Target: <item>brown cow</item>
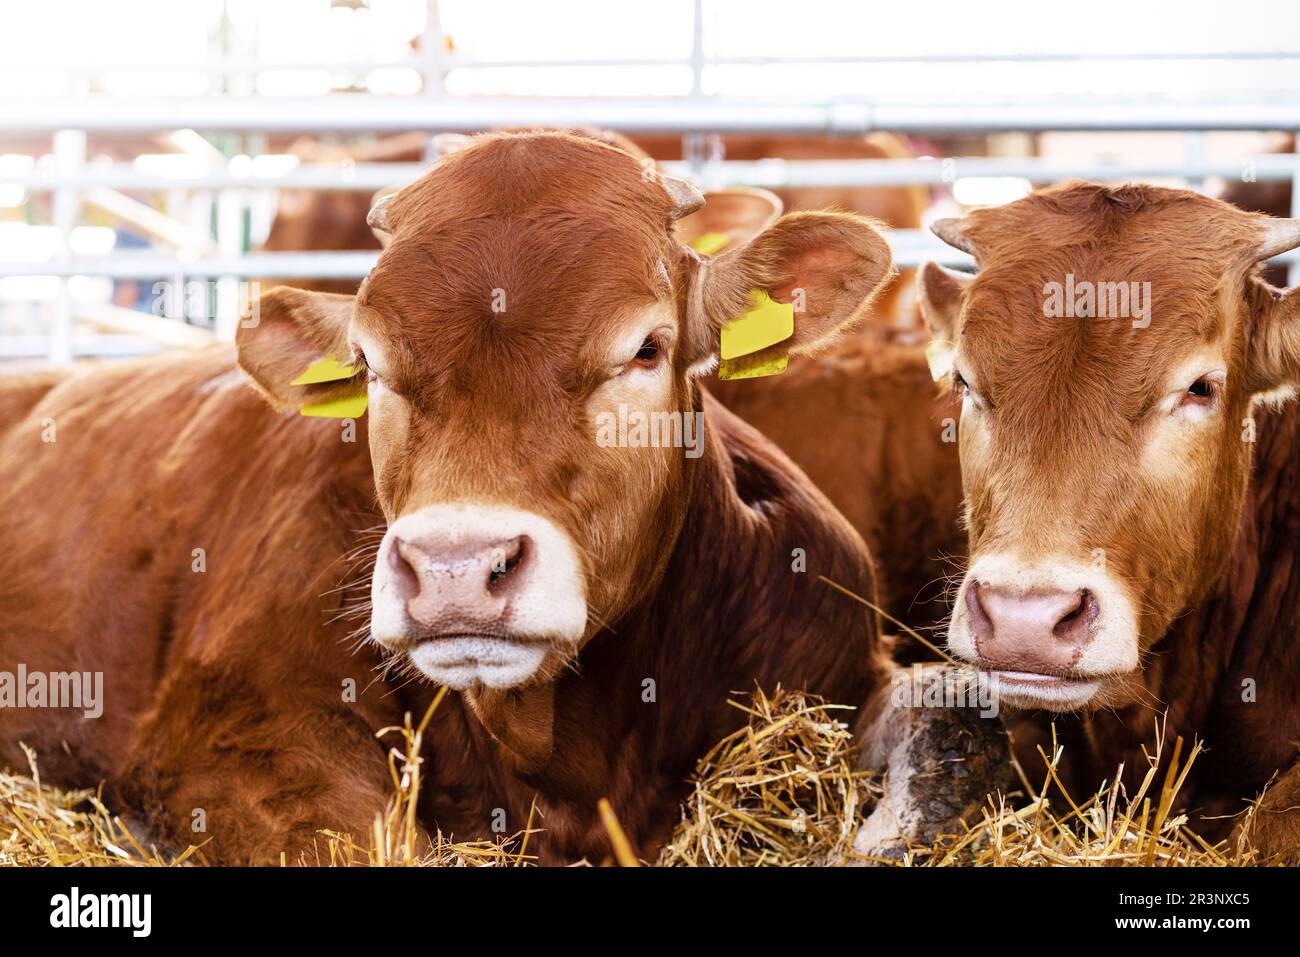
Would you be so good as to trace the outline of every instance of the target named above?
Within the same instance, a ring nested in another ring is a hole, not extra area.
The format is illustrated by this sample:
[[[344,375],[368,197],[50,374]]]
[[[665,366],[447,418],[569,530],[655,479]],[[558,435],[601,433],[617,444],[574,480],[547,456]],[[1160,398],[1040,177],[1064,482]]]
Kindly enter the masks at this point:
[[[1295,640],[1300,613],[1300,412],[1270,402],[1300,386],[1300,290],[1284,294],[1258,279],[1258,262],[1300,245],[1300,222],[1249,214],[1191,192],[1150,187],[1070,184],[935,226],[941,238],[975,255],[981,269],[974,279],[929,265],[922,272],[922,305],[934,331],[954,345],[952,383],[963,398],[960,447],[971,561],[957,599],[948,639],[950,651],[990,674],[1004,704],[1021,709],[1079,713],[1059,720],[1076,784],[1090,790],[1122,763],[1131,779],[1141,778],[1157,712],[1168,710],[1167,739],[1199,737],[1209,744],[1185,791],[1203,834],[1227,827],[1205,817],[1238,812],[1272,781],[1251,828],[1262,852],[1300,859],[1300,694],[1300,644]]]
[[[651,856],[672,828],[688,774],[705,750],[738,722],[727,693],[758,685],[808,688],[835,701],[865,702],[888,668],[872,615],[816,579],[820,574],[870,596],[871,566],[860,538],[784,456],[695,385],[716,354],[718,330],[760,286],[780,300],[797,286],[808,294],[792,345],[802,351],[859,314],[891,270],[887,245],[867,222],[847,214],[794,214],[707,266],[671,236],[671,222],[700,201],[686,184],[657,178],[620,150],[567,134],[493,135],[445,160],[374,215],[395,237],[357,297],[276,289],[239,331],[238,363],[283,414],[275,414],[241,382],[225,349],[3,384],[3,551],[0,555],[0,666],[104,674],[103,718],[66,710],[0,710],[0,761],[19,763],[18,740],[38,748],[49,781],[87,782],[107,776],[117,797],[174,846],[208,838],[207,856],[226,863],[296,858],[328,826],[366,835],[390,788],[385,751],[374,732],[428,706],[436,681],[461,690],[436,712],[428,737],[421,821],[465,840],[523,826],[536,799],[545,833],[531,844],[546,862],[603,857],[608,844],[594,807],[608,796],[640,854]],[[676,417],[686,448],[602,441],[602,419],[628,410]],[[294,408],[368,387],[369,414],[359,423],[301,419]],[[323,356],[365,367],[345,381],[293,386],[291,380]],[[366,586],[373,599],[360,647],[348,643],[346,588]],[[886,750],[898,736],[865,739]]]
[[[783,376],[737,382],[708,379],[708,390],[775,443],[800,466],[863,536],[877,562],[882,607],[912,628],[938,630],[949,614],[944,581],[966,545],[960,522],[960,478],[950,424],[957,411],[947,396],[937,401],[921,346],[909,343],[911,333],[895,329],[903,278],[888,284],[873,301],[869,321],[824,345],[819,356],[791,367]],[[924,189],[851,187],[844,189],[785,189],[778,196],[765,190],[734,188],[707,193],[708,205],[677,223],[677,235],[688,243],[705,233],[727,234],[732,249],[771,224],[787,204],[806,209],[827,204],[879,218],[898,228],[917,228],[927,199]],[[361,193],[325,193],[316,202],[309,195],[285,194],[267,249],[377,248],[382,244],[364,223],[370,199]],[[884,133],[862,138],[728,136],[727,155],[734,158],[861,159],[899,158],[908,155],[902,140]],[[681,137],[647,136],[639,144],[611,131],[588,128],[575,131],[618,147],[639,159],[680,157]],[[424,144],[393,136],[357,156],[420,160]],[[471,141],[468,137],[445,133],[435,138],[436,153],[444,156]],[[294,285],[326,291],[354,291],[355,283],[293,281]],[[303,155],[335,157],[312,146]]]

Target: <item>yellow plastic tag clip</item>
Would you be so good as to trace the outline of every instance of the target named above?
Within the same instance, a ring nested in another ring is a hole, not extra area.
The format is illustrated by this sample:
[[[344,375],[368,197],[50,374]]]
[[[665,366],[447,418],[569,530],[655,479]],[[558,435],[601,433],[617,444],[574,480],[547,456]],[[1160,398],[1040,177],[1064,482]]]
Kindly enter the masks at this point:
[[[304,405],[299,410],[301,415],[309,417],[338,418],[357,418],[364,414],[368,405],[368,394],[364,391],[359,394],[346,396],[331,400]]]
[[[756,356],[745,356],[734,359],[721,360],[718,371],[718,378],[723,381],[764,377],[784,373],[788,365],[788,356],[783,355],[773,359],[761,360]]]
[[[338,418],[356,418],[364,414],[368,405],[368,392],[364,384],[360,384],[358,389],[352,393],[324,401],[305,404],[298,409],[301,415],[309,417]],[[357,366],[342,363],[332,357],[325,357],[313,363],[289,384],[297,386],[324,384],[352,379],[359,370]]]
[[[748,311],[736,319],[724,325],[721,331],[721,359],[726,360],[752,354],[792,337],[794,329],[794,304],[774,302],[764,290],[755,289],[750,292],[750,307]]]
[[[325,357],[313,363],[302,373],[289,384],[294,385],[304,385],[317,384],[350,379],[359,371],[356,366],[342,363],[332,357]]]
[[[691,244],[691,248],[705,256],[713,255],[730,244],[731,237],[723,233],[715,232],[706,232],[697,237]]]

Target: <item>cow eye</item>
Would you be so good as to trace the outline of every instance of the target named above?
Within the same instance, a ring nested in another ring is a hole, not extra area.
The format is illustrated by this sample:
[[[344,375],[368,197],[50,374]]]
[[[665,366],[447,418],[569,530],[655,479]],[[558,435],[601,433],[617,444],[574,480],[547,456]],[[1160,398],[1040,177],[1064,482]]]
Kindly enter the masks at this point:
[[[651,367],[658,363],[660,352],[660,347],[653,337],[647,337],[642,344],[635,356],[635,362],[645,367]]]
[[[1219,383],[1208,376],[1202,376],[1192,383],[1188,388],[1180,404],[1186,406],[1206,406],[1212,404],[1218,393]]]
[[[375,381],[378,377],[377,373],[371,368],[363,349],[359,346],[353,345],[353,366],[359,366],[365,370],[367,381]]]

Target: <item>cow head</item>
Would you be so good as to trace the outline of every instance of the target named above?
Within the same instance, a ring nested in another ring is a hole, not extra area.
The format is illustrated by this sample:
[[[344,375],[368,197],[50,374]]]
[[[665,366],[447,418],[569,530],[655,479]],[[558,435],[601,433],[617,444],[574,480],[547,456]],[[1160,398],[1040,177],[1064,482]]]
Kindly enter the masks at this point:
[[[290,386],[296,374],[322,356],[358,363],[369,386],[368,431],[377,495],[389,524],[374,564],[371,637],[434,681],[458,688],[516,688],[554,677],[603,624],[613,623],[655,589],[683,524],[700,449],[601,442],[601,425],[638,412],[678,417],[688,443],[701,405],[694,381],[716,363],[720,326],[745,311],[752,287],[787,302],[802,288],[807,308],[797,313],[790,351],[807,351],[857,317],[892,269],[887,245],[869,222],[843,213],[789,215],[706,261],[674,236],[674,223],[703,202],[694,188],[591,138],[552,132],[484,135],[438,161],[426,176],[386,200],[369,219],[392,238],[355,298],[277,289],[261,298],[257,325],[239,330],[239,363],[276,407],[287,410],[330,394],[339,385]]]
[[[949,350],[951,384],[963,397],[959,442],[971,560],[958,592],[947,641],[954,654],[991,673],[1003,701],[1012,706],[1068,710],[1118,705],[1140,697],[1143,658],[1176,618],[1205,596],[1226,563],[1237,532],[1250,466],[1254,402],[1300,383],[1300,292],[1284,296],[1261,281],[1256,263],[1300,244],[1300,223],[1246,213],[1191,192],[1140,186],[1072,184],[934,225],[938,236],[975,256],[980,271],[973,277],[928,264],[919,278],[921,304],[938,346]]]

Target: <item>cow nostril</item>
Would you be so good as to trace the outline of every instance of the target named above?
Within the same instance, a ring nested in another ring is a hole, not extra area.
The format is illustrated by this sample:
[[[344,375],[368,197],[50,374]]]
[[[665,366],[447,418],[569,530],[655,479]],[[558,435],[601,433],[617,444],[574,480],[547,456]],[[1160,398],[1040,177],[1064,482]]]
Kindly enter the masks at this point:
[[[1081,589],[1077,594],[1077,602],[1053,627],[1053,635],[1064,640],[1076,640],[1087,635],[1088,630],[1099,614],[1099,605],[1093,592],[1088,589]]]
[[[980,591],[982,584],[976,580],[971,582],[966,594],[966,605],[970,614],[972,629],[977,637],[988,635],[993,632],[994,626],[981,600]]]
[[[508,586],[510,578],[524,563],[528,555],[529,542],[527,536],[520,536],[493,549],[492,560],[488,581],[488,591],[494,594]]]
[[[405,544],[399,540],[388,550],[388,560],[398,592],[407,595],[416,595],[420,589],[419,576],[414,566],[403,552]]]

